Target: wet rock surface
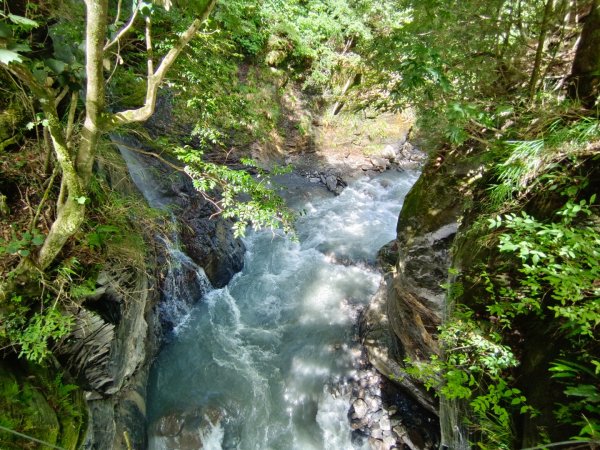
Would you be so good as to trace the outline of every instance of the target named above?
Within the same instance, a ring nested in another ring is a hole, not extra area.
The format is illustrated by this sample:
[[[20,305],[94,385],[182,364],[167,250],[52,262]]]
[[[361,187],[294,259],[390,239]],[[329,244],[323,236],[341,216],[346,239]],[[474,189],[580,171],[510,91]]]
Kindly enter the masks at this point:
[[[159,418],[150,426],[149,433],[149,448],[154,449],[161,449],[196,450],[204,448],[204,442],[207,436],[216,427],[223,417],[223,413],[217,409],[194,409],[183,411],[175,411]]]
[[[231,221],[215,215],[215,208],[196,191],[190,179],[172,166],[158,158],[141,153],[137,150],[144,147],[139,141],[129,137],[113,136],[113,140],[121,152],[128,165],[133,181],[152,207],[171,211],[178,222],[182,247],[198,266],[202,267],[214,287],[220,288],[226,285],[236,273],[242,269],[245,248],[241,240],[234,238]],[[152,152],[148,148],[144,152]]]

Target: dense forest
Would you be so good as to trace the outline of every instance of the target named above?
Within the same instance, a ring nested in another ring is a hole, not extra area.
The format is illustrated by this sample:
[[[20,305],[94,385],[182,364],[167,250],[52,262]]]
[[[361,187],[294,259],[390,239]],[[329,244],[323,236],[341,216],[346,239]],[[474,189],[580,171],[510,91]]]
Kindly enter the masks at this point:
[[[464,433],[472,448],[597,448],[600,444],[600,221],[597,196],[600,183],[600,3],[596,0],[328,0],[192,0],[84,0],[0,0],[0,427],[0,448],[81,448],[89,416],[77,373],[71,373],[64,349],[72,339],[78,309],[97,294],[97,279],[104,266],[153,272],[156,232],[169,227],[166,213],[151,208],[135,197],[115,188],[115,173],[121,163],[110,141],[115,135],[134,135],[148,144],[148,153],[186,175],[211,207],[212,215],[232,220],[235,237],[244,236],[247,226],[294,232],[294,214],[265,179],[293,169],[256,161],[256,147],[268,149],[278,135],[311,136],[314,116],[325,122],[341,115],[409,111],[416,118],[409,139],[429,156],[422,175],[404,205],[399,228],[422,216],[434,224],[445,207],[460,218],[444,286],[447,302],[443,323],[434,323],[429,351],[403,354],[406,373],[440,399],[440,414],[461,411],[455,433]],[[166,125],[152,115],[165,102],[173,113]],[[55,414],[55,427],[39,422],[40,409]],[[288,119],[300,106],[311,113]]]

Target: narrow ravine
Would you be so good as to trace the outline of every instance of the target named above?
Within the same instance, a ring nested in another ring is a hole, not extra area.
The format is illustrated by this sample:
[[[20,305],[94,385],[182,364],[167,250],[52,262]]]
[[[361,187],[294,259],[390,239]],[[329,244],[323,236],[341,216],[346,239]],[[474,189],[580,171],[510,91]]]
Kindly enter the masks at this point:
[[[377,289],[381,276],[375,266],[376,253],[380,247],[395,237],[396,221],[405,195],[417,177],[417,172],[393,172],[356,182],[335,197],[306,182],[294,181],[288,195],[292,206],[303,212],[297,223],[298,241],[269,232],[252,233],[246,239],[247,252],[244,270],[226,287],[206,294],[176,328],[172,339],[162,350],[152,370],[149,392],[149,444],[151,449],[351,449],[364,444],[352,443],[348,414],[350,395],[347,382],[354,377],[361,350],[356,340],[356,321],[360,311]]]

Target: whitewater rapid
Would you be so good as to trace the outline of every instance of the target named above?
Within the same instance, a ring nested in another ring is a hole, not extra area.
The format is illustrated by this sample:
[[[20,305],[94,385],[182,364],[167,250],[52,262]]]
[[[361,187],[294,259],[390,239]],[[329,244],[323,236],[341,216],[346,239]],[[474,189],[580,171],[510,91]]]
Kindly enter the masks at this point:
[[[211,449],[296,449],[301,450],[362,448],[352,441],[350,424],[347,417],[350,398],[346,384],[353,377],[361,350],[356,340],[356,325],[358,314],[378,288],[382,276],[374,266],[378,249],[395,237],[396,223],[404,197],[418,176],[416,172],[393,172],[354,182],[336,197],[309,186],[295,185],[288,195],[293,206],[302,213],[297,223],[297,241],[270,231],[251,232],[245,240],[247,250],[244,269],[223,289],[211,290],[183,316],[170,341],[162,350],[152,369],[149,391],[149,445],[151,450],[200,448]],[[178,438],[169,437],[167,428],[172,424],[181,431]]]

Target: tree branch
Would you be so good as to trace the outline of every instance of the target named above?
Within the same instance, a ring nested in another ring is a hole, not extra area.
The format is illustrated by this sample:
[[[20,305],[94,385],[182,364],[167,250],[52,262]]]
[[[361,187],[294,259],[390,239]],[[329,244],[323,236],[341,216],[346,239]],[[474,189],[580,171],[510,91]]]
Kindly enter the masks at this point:
[[[118,33],[113,40],[109,42],[104,46],[103,51],[105,52],[107,51],[121,40],[124,35],[127,34],[133,25],[139,11],[138,5],[137,4],[128,22]]]
[[[145,20],[146,21],[145,34],[146,43],[147,59],[147,69],[148,79],[150,79],[154,74],[153,57],[153,53],[151,33],[151,19],[148,15]]]
[[[75,115],[77,107],[78,97],[78,92],[73,90],[71,97],[67,122],[66,134],[65,138],[68,145],[71,139],[74,125]]]
[[[211,0],[202,14],[200,18],[194,20],[187,30],[182,34],[177,42],[171,50],[165,55],[157,69],[147,80],[147,90],[145,102],[143,106],[139,108],[125,111],[115,114],[110,117],[110,123],[113,127],[134,122],[141,122],[147,120],[153,113],[155,108],[158,89],[164,78],[167,72],[181,52],[198,31],[201,26],[210,14],[217,0]]]

